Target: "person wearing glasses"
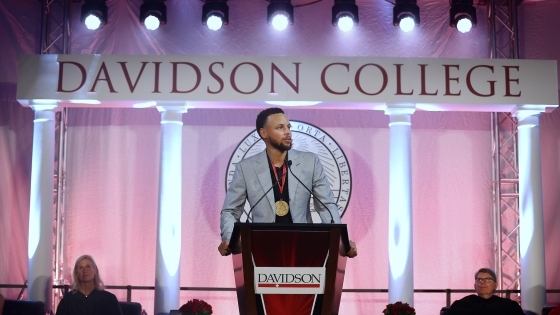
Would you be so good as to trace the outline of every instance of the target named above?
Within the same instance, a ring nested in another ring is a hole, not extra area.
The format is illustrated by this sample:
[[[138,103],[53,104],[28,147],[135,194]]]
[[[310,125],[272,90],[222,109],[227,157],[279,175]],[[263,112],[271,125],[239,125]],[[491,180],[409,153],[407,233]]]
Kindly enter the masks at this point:
[[[446,313],[446,315],[524,315],[524,312],[518,303],[512,300],[493,295],[498,286],[496,274],[492,269],[486,268],[480,268],[475,274],[475,280],[474,287],[477,294],[470,295],[454,302]]]

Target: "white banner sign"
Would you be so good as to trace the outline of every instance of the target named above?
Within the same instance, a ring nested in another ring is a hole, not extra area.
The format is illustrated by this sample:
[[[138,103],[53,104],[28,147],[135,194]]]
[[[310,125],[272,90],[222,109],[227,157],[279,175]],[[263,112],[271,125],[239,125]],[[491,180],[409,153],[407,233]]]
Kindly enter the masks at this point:
[[[323,294],[325,282],[325,267],[255,267],[255,272],[254,276],[255,282],[255,292],[258,294]]]
[[[292,57],[218,56],[154,56],[132,55],[23,55],[19,60],[17,99],[26,106],[35,100],[57,100],[61,106],[117,107],[150,106],[162,101],[184,102],[191,107],[243,107],[290,101],[294,104],[318,104],[340,108],[373,108],[384,103],[409,103],[430,105],[436,110],[462,110],[452,105],[478,105],[480,110],[494,106],[530,104],[556,107],[558,103],[558,82],[556,61],[538,60],[406,58],[350,57]]]

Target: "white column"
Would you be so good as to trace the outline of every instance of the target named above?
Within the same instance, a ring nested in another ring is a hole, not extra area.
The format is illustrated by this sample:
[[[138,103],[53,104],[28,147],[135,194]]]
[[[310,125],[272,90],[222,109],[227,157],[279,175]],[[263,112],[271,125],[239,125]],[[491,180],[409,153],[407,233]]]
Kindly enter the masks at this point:
[[[544,111],[545,107],[525,105],[516,107],[513,113],[518,119],[518,155],[519,177],[519,209],[520,241],[521,305],[524,310],[540,314],[543,307],[546,303],[546,287],[545,268],[543,207],[540,141],[539,115]]]
[[[162,104],[158,101],[158,109],[161,113],[160,167],[157,240],[156,259],[155,297],[154,314],[167,313],[171,310],[179,308],[180,278],[181,232],[182,178],[182,116],[186,110],[183,102],[166,102]]]
[[[385,114],[390,116],[390,167],[389,196],[389,236],[388,240],[389,266],[389,303],[400,301],[414,306],[413,262],[412,221],[411,154],[411,116],[415,110],[415,104],[404,104],[387,104]]]
[[[31,104],[35,115],[34,120],[30,199],[29,229],[28,240],[28,300],[34,300],[43,301],[47,311],[51,309],[53,272],[53,234],[54,170],[55,148],[55,110],[57,106],[56,100],[39,104]]]

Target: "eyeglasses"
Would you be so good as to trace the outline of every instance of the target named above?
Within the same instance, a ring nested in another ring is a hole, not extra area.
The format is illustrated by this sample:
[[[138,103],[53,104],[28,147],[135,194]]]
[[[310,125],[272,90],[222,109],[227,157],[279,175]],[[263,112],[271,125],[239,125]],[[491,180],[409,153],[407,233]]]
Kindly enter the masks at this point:
[[[492,282],[495,280],[492,278],[477,278],[475,279],[477,283],[487,283]]]

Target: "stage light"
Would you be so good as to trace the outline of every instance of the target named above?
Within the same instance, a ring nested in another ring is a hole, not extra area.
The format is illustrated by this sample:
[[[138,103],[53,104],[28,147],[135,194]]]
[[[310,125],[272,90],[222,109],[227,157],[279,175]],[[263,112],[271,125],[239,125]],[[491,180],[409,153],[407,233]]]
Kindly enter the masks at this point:
[[[87,28],[91,30],[95,30],[99,28],[101,24],[106,24],[108,19],[108,9],[106,4],[106,0],[84,0],[84,3],[81,8],[81,22],[85,24]]]
[[[457,28],[461,33],[465,33],[469,32],[472,28],[473,25],[471,21],[470,20],[466,18],[461,18],[457,23]]]
[[[409,32],[413,30],[415,26],[415,24],[414,20],[410,17],[405,17],[404,19],[403,17],[399,23],[399,27],[402,31],[407,32]]]
[[[339,29],[346,32],[351,30],[355,24],[356,26],[359,20],[358,15],[358,8],[354,0],[335,0],[335,4],[332,8],[332,22],[333,26],[336,25],[340,28]]]
[[[156,30],[160,25],[160,20],[156,17],[154,15],[150,15],[145,18],[144,23],[145,27],[149,30]]]
[[[211,30],[218,31],[223,25],[227,25],[229,22],[229,8],[226,2],[228,0],[206,0],[203,6],[202,17],[202,23],[208,27]]]
[[[293,24],[294,21],[293,16],[293,6],[289,0],[271,0],[271,2],[267,8],[267,20],[268,24],[272,24],[275,29],[281,31],[285,29],[289,25]]]
[[[209,17],[207,21],[207,27],[211,30],[217,31],[218,30],[222,27],[224,23],[223,24],[222,18],[219,17],[215,15],[213,15]]]
[[[92,30],[96,30],[100,27],[101,23],[100,19],[96,16],[92,14],[90,14],[85,20],[85,24],[88,29]]]
[[[166,0],[144,0],[144,2],[140,8],[140,23],[144,25],[148,30],[156,30],[159,26],[167,23],[167,9],[165,4],[163,2]]]
[[[393,9],[393,25],[396,26],[398,25],[403,32],[409,32],[413,30],[415,26],[420,25],[420,12],[419,8],[416,3],[416,0],[397,0]]]
[[[475,7],[473,5],[473,0],[451,0],[451,7],[449,12],[450,18],[450,27],[456,27],[461,33],[465,33],[471,30],[472,26],[476,26],[477,22],[476,11]]]
[[[340,18],[339,17],[337,25],[339,28],[341,30],[345,32],[351,31],[354,25],[354,22],[351,17],[347,16],[344,16]]]
[[[278,13],[273,16],[272,24],[275,29],[279,31],[286,29],[289,23],[289,19],[288,19],[287,15],[286,15],[282,13]]]

